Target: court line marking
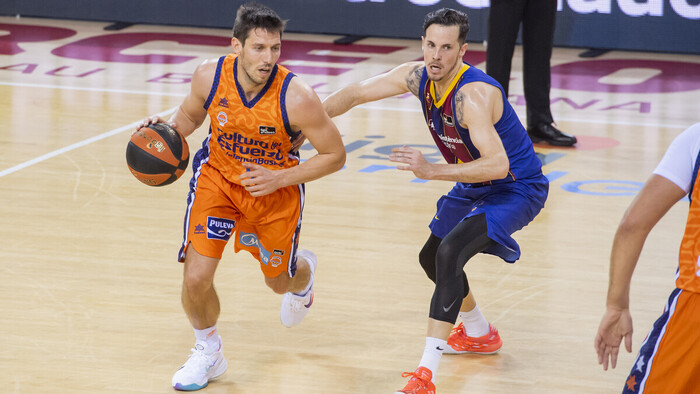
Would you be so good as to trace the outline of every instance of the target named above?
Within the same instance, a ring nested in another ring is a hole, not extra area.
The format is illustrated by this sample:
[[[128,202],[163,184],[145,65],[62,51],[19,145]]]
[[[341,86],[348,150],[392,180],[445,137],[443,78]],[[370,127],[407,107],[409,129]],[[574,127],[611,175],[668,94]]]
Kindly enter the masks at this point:
[[[145,91],[121,89],[96,88],[82,87],[70,86],[54,85],[10,82],[0,82],[0,85],[9,86],[29,87],[55,89],[70,90],[87,91],[111,93],[121,93],[132,94],[151,95],[170,96],[177,97],[185,97],[186,93],[175,93],[161,92]]]
[[[0,178],[13,173],[30,166],[41,162],[89,144],[115,135],[127,130],[135,128],[142,120],[139,120],[126,125],[89,138],[45,154],[35,158],[1,171],[0,172]],[[157,116],[163,117],[170,113],[174,112],[178,107],[174,107],[156,114]]]

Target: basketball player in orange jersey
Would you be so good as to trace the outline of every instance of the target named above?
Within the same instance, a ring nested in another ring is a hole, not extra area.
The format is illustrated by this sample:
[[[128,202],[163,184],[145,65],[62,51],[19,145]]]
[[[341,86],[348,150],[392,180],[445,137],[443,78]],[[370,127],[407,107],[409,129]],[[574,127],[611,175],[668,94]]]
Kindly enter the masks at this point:
[[[193,160],[193,176],[187,201],[184,239],[179,257],[184,264],[184,279],[182,289],[182,304],[195,332],[196,342],[189,359],[173,376],[172,383],[177,390],[197,390],[206,386],[210,380],[224,373],[227,367],[216,325],[220,310],[219,300],[213,284],[214,275],[226,243],[233,237],[235,251],[246,250],[259,260],[266,284],[276,293],[283,294],[281,320],[287,328],[299,324],[313,303],[313,281],[317,258],[312,252],[297,249],[304,201],[304,183],[341,169],[345,160],[345,149],[337,128],[325,112],[319,99],[312,88],[277,63],[281,48],[281,37],[285,24],[273,10],[260,4],[249,3],[239,7],[233,29],[232,54],[203,62],[194,71],[189,94],[168,122],[186,137],[200,126],[208,115],[211,122],[209,133]],[[319,153],[301,164],[293,143],[300,135],[301,131]],[[163,121],[156,116],[145,120],[140,126]]]
[[[594,343],[598,356],[598,361],[606,371],[609,364],[615,368],[621,342],[624,337],[626,350],[631,353],[633,325],[629,309],[629,295],[631,278],[646,239],[651,230],[670,208],[687,194],[691,198],[685,233],[680,244],[679,263],[676,275],[676,288],[672,291],[661,316],[655,323],[641,346],[638,356],[624,385],[623,393],[649,393],[684,394],[700,392],[700,182],[698,170],[700,165],[700,122],[683,131],[671,144],[660,163],[627,210],[617,230],[613,243],[610,264],[610,276],[606,303],[607,309],[602,318]]]
[[[531,141],[500,86],[492,77],[461,61],[467,47],[465,42],[469,27],[467,15],[459,11],[444,8],[428,14],[425,19],[422,46],[425,61],[405,63],[384,74],[350,85],[330,95],[324,102],[324,106],[331,117],[337,116],[360,104],[410,92],[420,99],[428,129],[447,163],[428,163],[419,150],[408,147],[395,148],[389,157],[401,170],[412,171],[418,178],[456,182],[452,190],[438,201],[437,213],[430,224],[431,233],[419,255],[420,264],[435,286],[430,308],[427,336],[423,356],[416,371],[403,374],[411,379],[399,393],[435,394],[434,378],[443,353],[495,353],[501,348],[502,342],[497,330],[485,318],[477,306],[463,269],[468,260],[478,253],[495,254],[511,264],[520,257],[519,246],[510,235],[530,223],[543,207],[548,193],[548,182],[541,172],[541,164],[534,151]],[[458,316],[462,322],[453,329]]]

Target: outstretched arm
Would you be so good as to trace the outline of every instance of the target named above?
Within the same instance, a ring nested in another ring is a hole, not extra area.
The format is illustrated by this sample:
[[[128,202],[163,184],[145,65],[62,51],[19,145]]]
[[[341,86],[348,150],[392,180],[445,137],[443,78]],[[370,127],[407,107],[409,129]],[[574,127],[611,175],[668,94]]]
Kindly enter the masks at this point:
[[[207,98],[212,85],[218,59],[211,59],[203,62],[196,68],[192,76],[190,87],[190,91],[176,111],[167,122],[181,134],[186,137],[193,133],[203,122],[206,117],[206,111],[203,106]],[[137,126],[137,130],[149,124],[161,123],[165,123],[165,120],[157,116],[152,116],[143,120]]]
[[[598,355],[598,361],[606,371],[609,363],[615,369],[621,341],[624,337],[626,350],[631,353],[633,326],[629,308],[629,295],[631,278],[646,239],[651,230],[670,208],[685,195],[685,191],[671,181],[660,175],[652,175],[627,210],[616,232],[613,243],[610,261],[610,275],[606,305],[607,309],[602,318],[594,343],[595,348]]]
[[[245,186],[252,196],[261,196],[271,193],[280,188],[311,181],[341,169],[345,162],[345,148],[339,133],[336,127],[324,110],[319,98],[309,86],[298,78],[293,78],[287,91],[286,102],[290,124],[293,130],[301,130],[318,153],[299,165],[285,169],[273,171],[252,163],[243,163],[250,170],[240,175],[241,184]]]
[[[396,167],[401,170],[411,170],[418,178],[458,182],[473,183],[502,179],[509,173],[509,161],[501,140],[493,125],[500,119],[503,107],[501,94],[499,89],[486,83],[476,82],[464,85],[460,90],[455,93],[455,115],[459,124],[468,129],[471,140],[480,153],[480,158],[467,163],[452,164],[430,163],[425,160],[421,152],[415,149],[407,147],[394,148],[389,160],[403,164]]]
[[[405,93],[410,92],[417,96],[419,89],[419,84],[424,66],[422,62],[409,62],[396,67],[390,71],[376,76],[363,81],[350,84],[336,91],[326,98],[323,103],[323,107],[331,118],[342,114],[354,107],[361,104]]]

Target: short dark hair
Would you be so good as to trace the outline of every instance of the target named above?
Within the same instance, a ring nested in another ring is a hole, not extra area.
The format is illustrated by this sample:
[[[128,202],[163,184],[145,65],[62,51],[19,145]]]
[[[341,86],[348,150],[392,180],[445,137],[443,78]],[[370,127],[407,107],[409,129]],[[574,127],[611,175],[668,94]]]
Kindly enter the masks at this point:
[[[280,38],[286,26],[286,21],[282,20],[275,11],[268,7],[255,2],[250,2],[240,6],[237,12],[232,31],[232,35],[240,41],[244,45],[248,34],[252,30],[258,28],[271,32],[279,32]]]
[[[467,14],[460,11],[448,8],[441,8],[441,9],[428,13],[425,18],[423,27],[424,35],[428,27],[434,24],[446,26],[452,26],[454,25],[459,26],[459,37],[458,37],[460,44],[464,43],[469,30],[469,23]]]

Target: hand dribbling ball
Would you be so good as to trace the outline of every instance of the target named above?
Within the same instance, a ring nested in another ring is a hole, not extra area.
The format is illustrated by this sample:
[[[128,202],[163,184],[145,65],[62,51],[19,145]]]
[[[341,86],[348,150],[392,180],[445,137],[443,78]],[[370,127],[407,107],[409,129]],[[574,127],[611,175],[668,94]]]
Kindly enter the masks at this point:
[[[130,171],[141,182],[150,186],[164,186],[172,183],[180,177],[185,171],[189,162],[189,147],[184,137],[167,123],[156,123],[143,127],[136,132],[132,134],[126,150],[126,160]]]

